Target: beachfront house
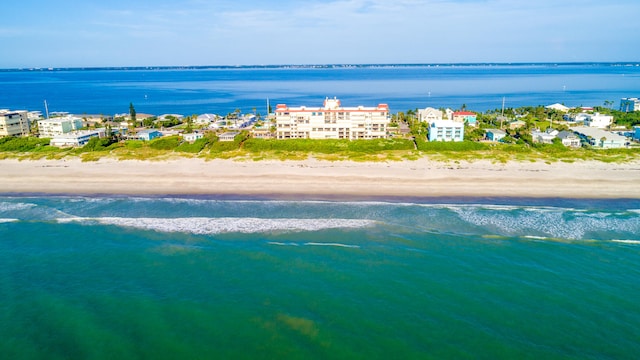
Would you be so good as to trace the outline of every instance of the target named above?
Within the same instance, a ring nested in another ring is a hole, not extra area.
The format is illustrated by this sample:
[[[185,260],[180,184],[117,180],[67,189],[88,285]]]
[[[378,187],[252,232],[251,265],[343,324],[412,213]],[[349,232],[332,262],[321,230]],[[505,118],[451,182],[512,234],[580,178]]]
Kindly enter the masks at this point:
[[[459,122],[450,120],[439,120],[433,121],[429,124],[428,137],[428,141],[451,141],[458,142],[464,140],[464,123]]]
[[[486,139],[490,141],[497,142],[501,141],[507,135],[505,131],[498,129],[487,129],[485,135]]]
[[[590,127],[586,127],[575,127],[571,129],[586,143],[596,148],[608,149],[611,148],[621,148],[626,146],[627,138],[609,131],[606,131],[598,128]]]
[[[452,121],[465,123],[469,126],[473,126],[474,127],[476,126],[477,118],[477,114],[467,111],[456,111],[458,112],[453,112],[452,117]]]
[[[343,107],[337,98],[332,99],[326,98],[322,107],[316,107],[308,108],[304,106],[298,107],[290,107],[285,104],[278,104],[275,111],[276,129],[276,139],[283,139],[307,138],[312,139],[382,139],[387,137],[387,129],[390,122],[389,107],[385,104],[380,104],[375,107]]]
[[[434,121],[438,121],[443,120],[443,112],[440,110],[431,107],[427,107],[427,108],[419,110],[418,111],[418,120],[421,122],[425,122],[430,123]]]
[[[640,111],[640,99],[636,98],[622,98],[620,102],[620,111],[627,112]]]
[[[205,134],[197,132],[192,132],[194,133],[182,134],[182,136],[184,140],[191,143],[203,138]]]
[[[137,131],[136,138],[138,140],[149,141],[162,136],[162,134],[160,131],[152,129],[146,129],[138,132]]]
[[[251,129],[250,132],[252,137],[258,139],[270,139],[274,138],[274,134],[269,127],[263,127],[265,126],[261,127],[256,127]]]
[[[93,130],[84,130],[74,131],[62,134],[58,134],[53,136],[50,141],[50,145],[57,147],[77,147],[84,146],[92,137],[104,138],[106,133],[104,128],[100,128]]]
[[[60,135],[68,133],[79,130],[83,127],[83,122],[81,118],[70,115],[67,115],[59,117],[55,117],[38,121],[38,130],[40,138],[51,138],[56,135]]]
[[[548,128],[546,131],[542,132],[543,131],[536,130],[532,131],[532,139],[534,143],[551,144],[552,144],[554,139],[556,138],[559,133],[560,132],[554,129]]]
[[[220,135],[219,136],[219,141],[223,141],[227,142],[234,141],[236,136],[240,133],[238,132],[226,132]]]
[[[199,125],[209,125],[216,122],[219,118],[219,116],[215,114],[210,114],[206,113],[208,114],[203,114],[196,116],[198,117],[194,120],[194,124]]]
[[[563,130],[558,133],[557,136],[561,141],[564,146],[568,147],[577,148],[581,147],[581,143],[580,139],[574,132]]]
[[[30,131],[30,124],[27,110],[9,111],[11,110],[0,110],[0,137],[9,136],[28,136]]]

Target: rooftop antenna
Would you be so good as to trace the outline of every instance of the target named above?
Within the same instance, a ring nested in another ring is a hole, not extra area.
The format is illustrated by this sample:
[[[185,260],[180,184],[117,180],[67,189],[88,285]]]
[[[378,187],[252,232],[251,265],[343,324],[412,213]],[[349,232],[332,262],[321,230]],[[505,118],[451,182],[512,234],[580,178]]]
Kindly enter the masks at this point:
[[[46,115],[46,119],[49,119],[49,114],[47,101],[45,100],[44,99],[44,103]]]

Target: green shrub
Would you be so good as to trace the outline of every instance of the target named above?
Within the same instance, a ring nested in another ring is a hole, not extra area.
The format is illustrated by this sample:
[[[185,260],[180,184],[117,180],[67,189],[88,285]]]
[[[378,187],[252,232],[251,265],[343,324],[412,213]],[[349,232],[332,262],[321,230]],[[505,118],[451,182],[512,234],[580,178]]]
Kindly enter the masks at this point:
[[[89,139],[89,141],[82,147],[82,151],[102,151],[106,150],[108,146],[109,146],[113,143],[113,139],[105,137],[106,138],[93,137]]]
[[[204,149],[207,145],[209,143],[209,139],[205,138],[202,138],[197,140],[193,143],[184,142],[177,147],[176,151],[182,152],[193,153],[198,153]]]
[[[180,137],[176,135],[177,136],[164,137],[152,140],[149,144],[150,147],[157,150],[173,150],[177,148],[181,141]]]
[[[0,139],[0,151],[10,151],[25,152],[32,151],[44,146],[48,146],[51,140],[47,138],[25,137],[4,137]]]
[[[484,143],[475,142],[471,141],[453,142],[442,142],[436,141],[432,142],[428,142],[419,138],[416,138],[416,143],[420,151],[432,152],[447,151],[477,151],[488,150],[489,146]]]
[[[290,139],[286,140],[264,139],[249,139],[244,142],[244,149],[252,152],[271,151],[306,152],[310,152],[326,154],[331,154],[349,152],[353,152],[369,154],[393,150],[413,150],[414,146],[412,141],[403,139],[398,139],[388,140],[384,139],[362,140],[351,140],[324,139],[320,140],[314,139]]]
[[[224,152],[237,150],[240,148],[240,144],[234,141],[216,141],[218,142],[214,142],[211,146],[211,153],[220,153]]]

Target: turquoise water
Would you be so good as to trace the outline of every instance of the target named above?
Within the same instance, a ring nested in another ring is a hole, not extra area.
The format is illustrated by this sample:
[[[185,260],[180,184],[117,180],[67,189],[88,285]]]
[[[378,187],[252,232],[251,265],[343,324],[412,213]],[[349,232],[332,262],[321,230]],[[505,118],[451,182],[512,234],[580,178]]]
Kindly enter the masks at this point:
[[[640,201],[461,199],[394,202],[282,201],[269,200],[196,198],[62,197],[0,197],[0,357],[9,359],[254,358],[431,358],[632,359],[640,352]]]

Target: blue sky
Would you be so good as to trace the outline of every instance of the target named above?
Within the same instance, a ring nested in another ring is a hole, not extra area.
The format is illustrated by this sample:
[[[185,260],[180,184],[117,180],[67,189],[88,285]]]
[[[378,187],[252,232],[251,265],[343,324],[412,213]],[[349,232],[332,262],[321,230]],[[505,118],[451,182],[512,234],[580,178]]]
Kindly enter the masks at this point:
[[[6,55],[0,56],[0,68],[40,67],[289,64],[489,62],[640,61],[639,24],[640,0],[593,1],[589,0],[346,0],[304,1],[292,0],[266,1],[250,0],[190,1],[142,0],[76,1],[64,0],[50,1],[20,0],[3,2],[0,8],[4,20],[0,24],[0,45]]]

